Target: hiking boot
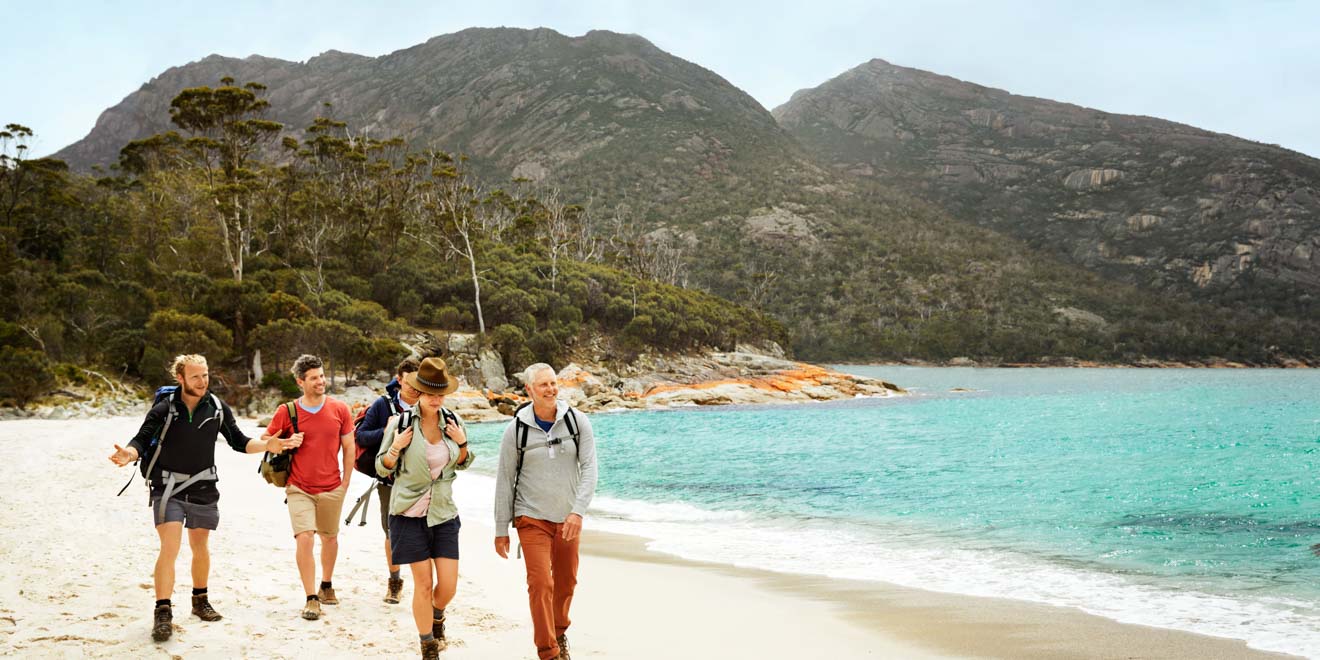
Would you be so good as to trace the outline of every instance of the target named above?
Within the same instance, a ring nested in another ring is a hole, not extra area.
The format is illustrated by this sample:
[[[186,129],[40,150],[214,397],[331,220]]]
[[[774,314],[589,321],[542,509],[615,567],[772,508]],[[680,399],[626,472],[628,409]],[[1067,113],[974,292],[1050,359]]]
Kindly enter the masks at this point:
[[[197,616],[204,621],[211,622],[221,620],[222,616],[217,612],[213,608],[209,602],[207,594],[201,594],[192,596],[192,614]]]
[[[441,642],[446,642],[445,631],[445,622],[446,618],[443,616],[438,619],[433,619],[432,633],[435,638]]]
[[[394,604],[400,603],[401,597],[401,592],[404,584],[402,578],[388,578],[388,585],[387,594],[384,599],[384,602]]]
[[[441,640],[437,639],[421,641],[421,656],[423,660],[438,660],[440,652],[444,646]]]
[[[155,607],[153,619],[152,636],[153,640],[157,642],[162,642],[168,640],[171,636],[173,631],[172,618],[172,607],[168,604],[163,604]]]
[[[333,586],[329,588],[322,588],[318,590],[318,596],[321,603],[327,605],[337,605],[339,602],[334,591]]]
[[[559,654],[558,656],[559,660],[570,660],[569,649],[569,644],[565,633],[560,633],[556,639],[559,650]]]
[[[304,608],[301,613],[302,618],[309,620],[317,620],[321,615],[321,603],[318,599],[307,600]]]

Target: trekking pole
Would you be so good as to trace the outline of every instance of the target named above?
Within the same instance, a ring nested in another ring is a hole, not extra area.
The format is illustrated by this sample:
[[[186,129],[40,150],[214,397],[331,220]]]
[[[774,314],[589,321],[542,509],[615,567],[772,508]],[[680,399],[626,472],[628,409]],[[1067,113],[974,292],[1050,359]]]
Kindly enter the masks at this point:
[[[375,490],[378,482],[373,482],[372,486],[368,490],[362,497],[364,501],[360,521],[358,526],[365,526],[369,507],[369,502],[365,501],[371,493]]]
[[[368,507],[367,503],[371,494],[379,483],[373,479],[368,489],[358,498],[354,506],[345,519],[344,524],[350,524],[353,517],[361,507],[363,511],[362,516],[362,521],[358,526],[364,526]]]

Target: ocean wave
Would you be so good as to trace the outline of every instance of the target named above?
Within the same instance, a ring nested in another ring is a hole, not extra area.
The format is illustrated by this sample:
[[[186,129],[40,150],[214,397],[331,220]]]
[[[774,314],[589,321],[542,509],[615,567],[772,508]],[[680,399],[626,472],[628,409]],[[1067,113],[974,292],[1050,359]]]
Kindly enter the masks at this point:
[[[1074,608],[1121,622],[1245,640],[1252,648],[1303,655],[1314,654],[1320,647],[1320,604],[1278,597],[1247,598],[1218,595],[1196,590],[1180,590],[1146,577],[1115,574],[1055,563],[1017,552],[950,546],[953,542],[913,528],[884,528],[840,521],[775,519],[742,511],[717,511],[679,502],[651,502],[599,496],[589,510],[589,528],[646,538],[648,549],[682,558],[792,574],[809,574],[842,579],[879,581],[912,588],[964,595],[1006,598]],[[474,474],[467,477],[460,493],[466,505],[490,511],[494,479]]]
[[[1131,573],[1120,574],[1000,548],[972,547],[966,537],[956,540],[941,536],[938,530],[848,520],[771,518],[758,513],[709,509],[682,502],[657,502],[598,496],[589,511],[588,528],[645,538],[650,550],[688,559],[793,574],[809,574],[842,579],[879,581],[912,588],[964,595],[1006,598],[1075,608],[1116,621],[1244,640],[1253,648],[1307,656],[1320,649],[1320,603],[1280,597],[1227,596],[1193,588],[1179,589],[1166,579]],[[464,509],[487,515],[493,505],[494,478],[470,472],[455,485]]]

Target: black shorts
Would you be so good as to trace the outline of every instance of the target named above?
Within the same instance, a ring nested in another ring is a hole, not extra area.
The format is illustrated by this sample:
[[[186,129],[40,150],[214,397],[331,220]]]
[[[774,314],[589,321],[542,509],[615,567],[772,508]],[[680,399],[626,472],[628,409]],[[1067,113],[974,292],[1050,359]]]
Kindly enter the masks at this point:
[[[427,525],[426,517],[411,517],[396,515],[389,515],[389,536],[391,543],[391,562],[397,565],[409,564],[437,558],[459,560],[459,544],[458,540],[461,523],[457,517],[433,527]]]
[[[217,530],[219,521],[218,503],[213,501],[208,504],[199,504],[190,500],[187,493],[175,494],[166,504],[165,513],[162,521],[157,517],[159,513],[158,508],[162,492],[153,492],[149,498],[149,502],[153,525],[158,525],[170,522],[182,522],[187,529],[196,529]]]

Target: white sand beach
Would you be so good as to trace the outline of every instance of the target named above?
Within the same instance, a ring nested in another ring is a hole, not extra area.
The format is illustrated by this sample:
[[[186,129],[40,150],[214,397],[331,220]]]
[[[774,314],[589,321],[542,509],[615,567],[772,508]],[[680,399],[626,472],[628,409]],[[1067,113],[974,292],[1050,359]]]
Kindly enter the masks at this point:
[[[256,473],[257,458],[218,446],[221,525],[212,536],[211,602],[226,619],[208,624],[188,615],[189,554],[186,543],[176,567],[174,638],[160,645],[151,641],[152,571],[157,546],[140,477],[121,498],[114,496],[134,468],[116,468],[105,458],[135,432],[141,418],[0,421],[0,515],[0,655],[26,657],[328,658],[416,656],[417,638],[410,614],[411,578],[400,605],[382,603],[385,572],[375,499],[366,527],[344,526],[334,583],[342,604],[326,607],[323,619],[309,623],[298,616],[303,599],[294,562],[294,547],[281,491],[264,483]],[[646,551],[640,538],[587,534],[570,637],[574,658],[1108,658],[1112,657],[1213,658],[1283,657],[1248,650],[1241,642],[1116,623],[1076,611],[1005,601],[929,593],[874,584],[760,573],[682,561]],[[500,559],[493,553],[491,521],[489,479],[459,477],[455,491],[464,524],[458,593],[450,608],[448,658],[534,658],[521,561]],[[355,499],[367,486],[367,478],[356,474],[349,492]],[[245,432],[257,433],[253,420],[242,420]]]

